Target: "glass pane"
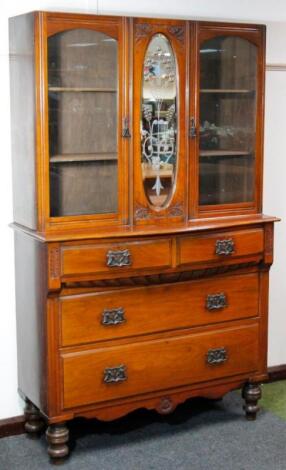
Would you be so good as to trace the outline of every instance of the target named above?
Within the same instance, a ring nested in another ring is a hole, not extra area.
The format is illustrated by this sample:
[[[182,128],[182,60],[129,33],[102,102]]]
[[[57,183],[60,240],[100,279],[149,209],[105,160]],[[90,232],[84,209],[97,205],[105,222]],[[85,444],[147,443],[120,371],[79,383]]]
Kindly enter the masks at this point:
[[[203,205],[251,202],[254,198],[255,143],[256,133],[256,103],[257,47],[248,41],[238,37],[217,37],[203,43],[200,50],[200,198],[199,203]]]
[[[56,34],[48,39],[49,121],[50,175],[50,198],[51,216],[60,216],[89,214],[112,213],[117,211],[118,196],[117,187],[118,146],[117,142],[118,56],[118,46],[116,40],[102,33],[90,30],[77,29]]]
[[[155,34],[150,42],[145,56],[143,74],[141,133],[142,169],[142,174],[146,196],[151,204],[159,207],[165,205],[172,193],[175,177],[177,152],[176,148],[177,144],[177,89],[176,80],[177,74],[175,58],[170,44],[167,38],[161,34]]]

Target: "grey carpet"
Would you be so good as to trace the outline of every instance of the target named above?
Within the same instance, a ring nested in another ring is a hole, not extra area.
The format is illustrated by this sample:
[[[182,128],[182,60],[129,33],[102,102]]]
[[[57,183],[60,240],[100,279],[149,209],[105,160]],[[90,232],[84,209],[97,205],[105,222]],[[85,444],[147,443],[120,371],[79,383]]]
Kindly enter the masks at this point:
[[[60,467],[65,470],[193,470],[286,470],[286,422],[268,412],[262,411],[255,422],[246,422],[241,407],[242,401],[238,393],[234,392],[227,395],[222,401],[213,403],[191,400],[182,405],[169,417],[162,417],[152,412],[140,411],[112,423],[99,423],[95,421],[85,421],[86,427],[82,426],[82,420],[71,424],[71,433],[74,438],[74,448],[70,458],[65,461]],[[0,470],[41,470],[53,468],[47,456],[45,438],[32,439],[24,435],[0,439]]]

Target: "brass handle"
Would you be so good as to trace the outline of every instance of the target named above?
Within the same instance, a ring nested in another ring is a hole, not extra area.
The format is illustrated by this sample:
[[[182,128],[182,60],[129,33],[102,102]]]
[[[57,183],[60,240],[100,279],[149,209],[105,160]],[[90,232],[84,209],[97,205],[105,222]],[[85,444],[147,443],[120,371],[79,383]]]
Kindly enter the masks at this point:
[[[113,367],[107,368],[104,369],[103,378],[104,383],[108,384],[122,382],[127,380],[127,367],[124,365],[121,365]]]
[[[190,120],[190,124],[189,135],[191,138],[195,138],[197,134],[196,127],[195,119],[193,116]]]
[[[233,254],[235,251],[235,245],[234,240],[230,238],[231,239],[216,240],[215,247],[215,254],[221,256],[227,256]]]
[[[215,349],[209,349],[206,356],[206,360],[207,364],[211,365],[215,365],[225,363],[228,359],[228,355],[227,350],[223,347]]]
[[[120,307],[119,308],[109,309],[105,309],[102,313],[102,315],[101,324],[105,326],[109,326],[121,324],[126,322],[126,320],[124,316],[125,312],[124,308]]]
[[[110,267],[117,267],[130,266],[132,262],[131,258],[131,254],[129,250],[127,249],[123,249],[125,250],[109,250],[106,255],[107,259],[107,266]]]
[[[218,293],[216,294],[211,294],[207,295],[206,300],[206,307],[209,311],[221,309],[227,307],[227,299],[225,294],[223,293]]]
[[[129,119],[128,117],[124,117],[123,119],[122,132],[122,137],[126,138],[130,138],[131,136],[129,128]]]

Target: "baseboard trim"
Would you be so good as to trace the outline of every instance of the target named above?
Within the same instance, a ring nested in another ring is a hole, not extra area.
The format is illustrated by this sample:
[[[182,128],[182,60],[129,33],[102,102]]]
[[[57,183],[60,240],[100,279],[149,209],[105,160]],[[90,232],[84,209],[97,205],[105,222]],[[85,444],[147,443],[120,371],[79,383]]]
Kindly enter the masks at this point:
[[[25,433],[24,424],[25,420],[24,415],[14,417],[0,420],[0,438],[18,435]],[[273,382],[286,379],[286,364],[282,364],[282,365],[270,367],[268,369],[268,378],[267,383]]]
[[[25,432],[24,427],[24,421],[25,423],[24,415],[20,415],[22,416],[18,416],[10,418],[0,420],[0,438],[12,436],[22,434]]]
[[[286,364],[282,364],[282,365],[270,367],[268,369],[268,374],[269,378],[268,382],[273,382],[286,379]]]

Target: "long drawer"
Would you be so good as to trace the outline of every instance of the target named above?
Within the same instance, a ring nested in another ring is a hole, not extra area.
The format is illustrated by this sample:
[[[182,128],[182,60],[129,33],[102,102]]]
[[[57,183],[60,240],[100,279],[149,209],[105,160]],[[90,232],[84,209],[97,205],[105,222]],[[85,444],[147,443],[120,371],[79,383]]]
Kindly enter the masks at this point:
[[[228,321],[243,318],[258,316],[258,297],[259,281],[257,272],[241,275],[223,276],[215,278],[164,285],[125,289],[114,291],[64,297],[60,298],[59,304],[61,339],[61,345],[66,346],[124,337],[146,334],[160,331],[177,329]]]
[[[72,244],[62,246],[61,263],[62,276],[67,277],[77,275],[85,275],[96,273],[104,275],[108,274],[116,277],[120,276],[123,272],[134,273],[143,269],[163,269],[171,266],[171,239],[159,239],[155,240],[145,240],[116,243],[104,243],[76,245]]]
[[[256,371],[258,364],[258,324],[253,324],[248,326],[191,335],[179,336],[156,340],[122,345],[115,347],[101,348],[62,354],[63,398],[63,409],[86,405],[159,390],[171,389],[175,387]]]
[[[263,229],[251,229],[247,230],[226,232],[221,232],[203,235],[196,235],[182,237],[179,239],[178,254],[178,265],[185,265],[202,262],[214,261],[231,262],[232,259],[235,260],[239,257],[243,257],[262,254],[264,247],[264,234]]]

